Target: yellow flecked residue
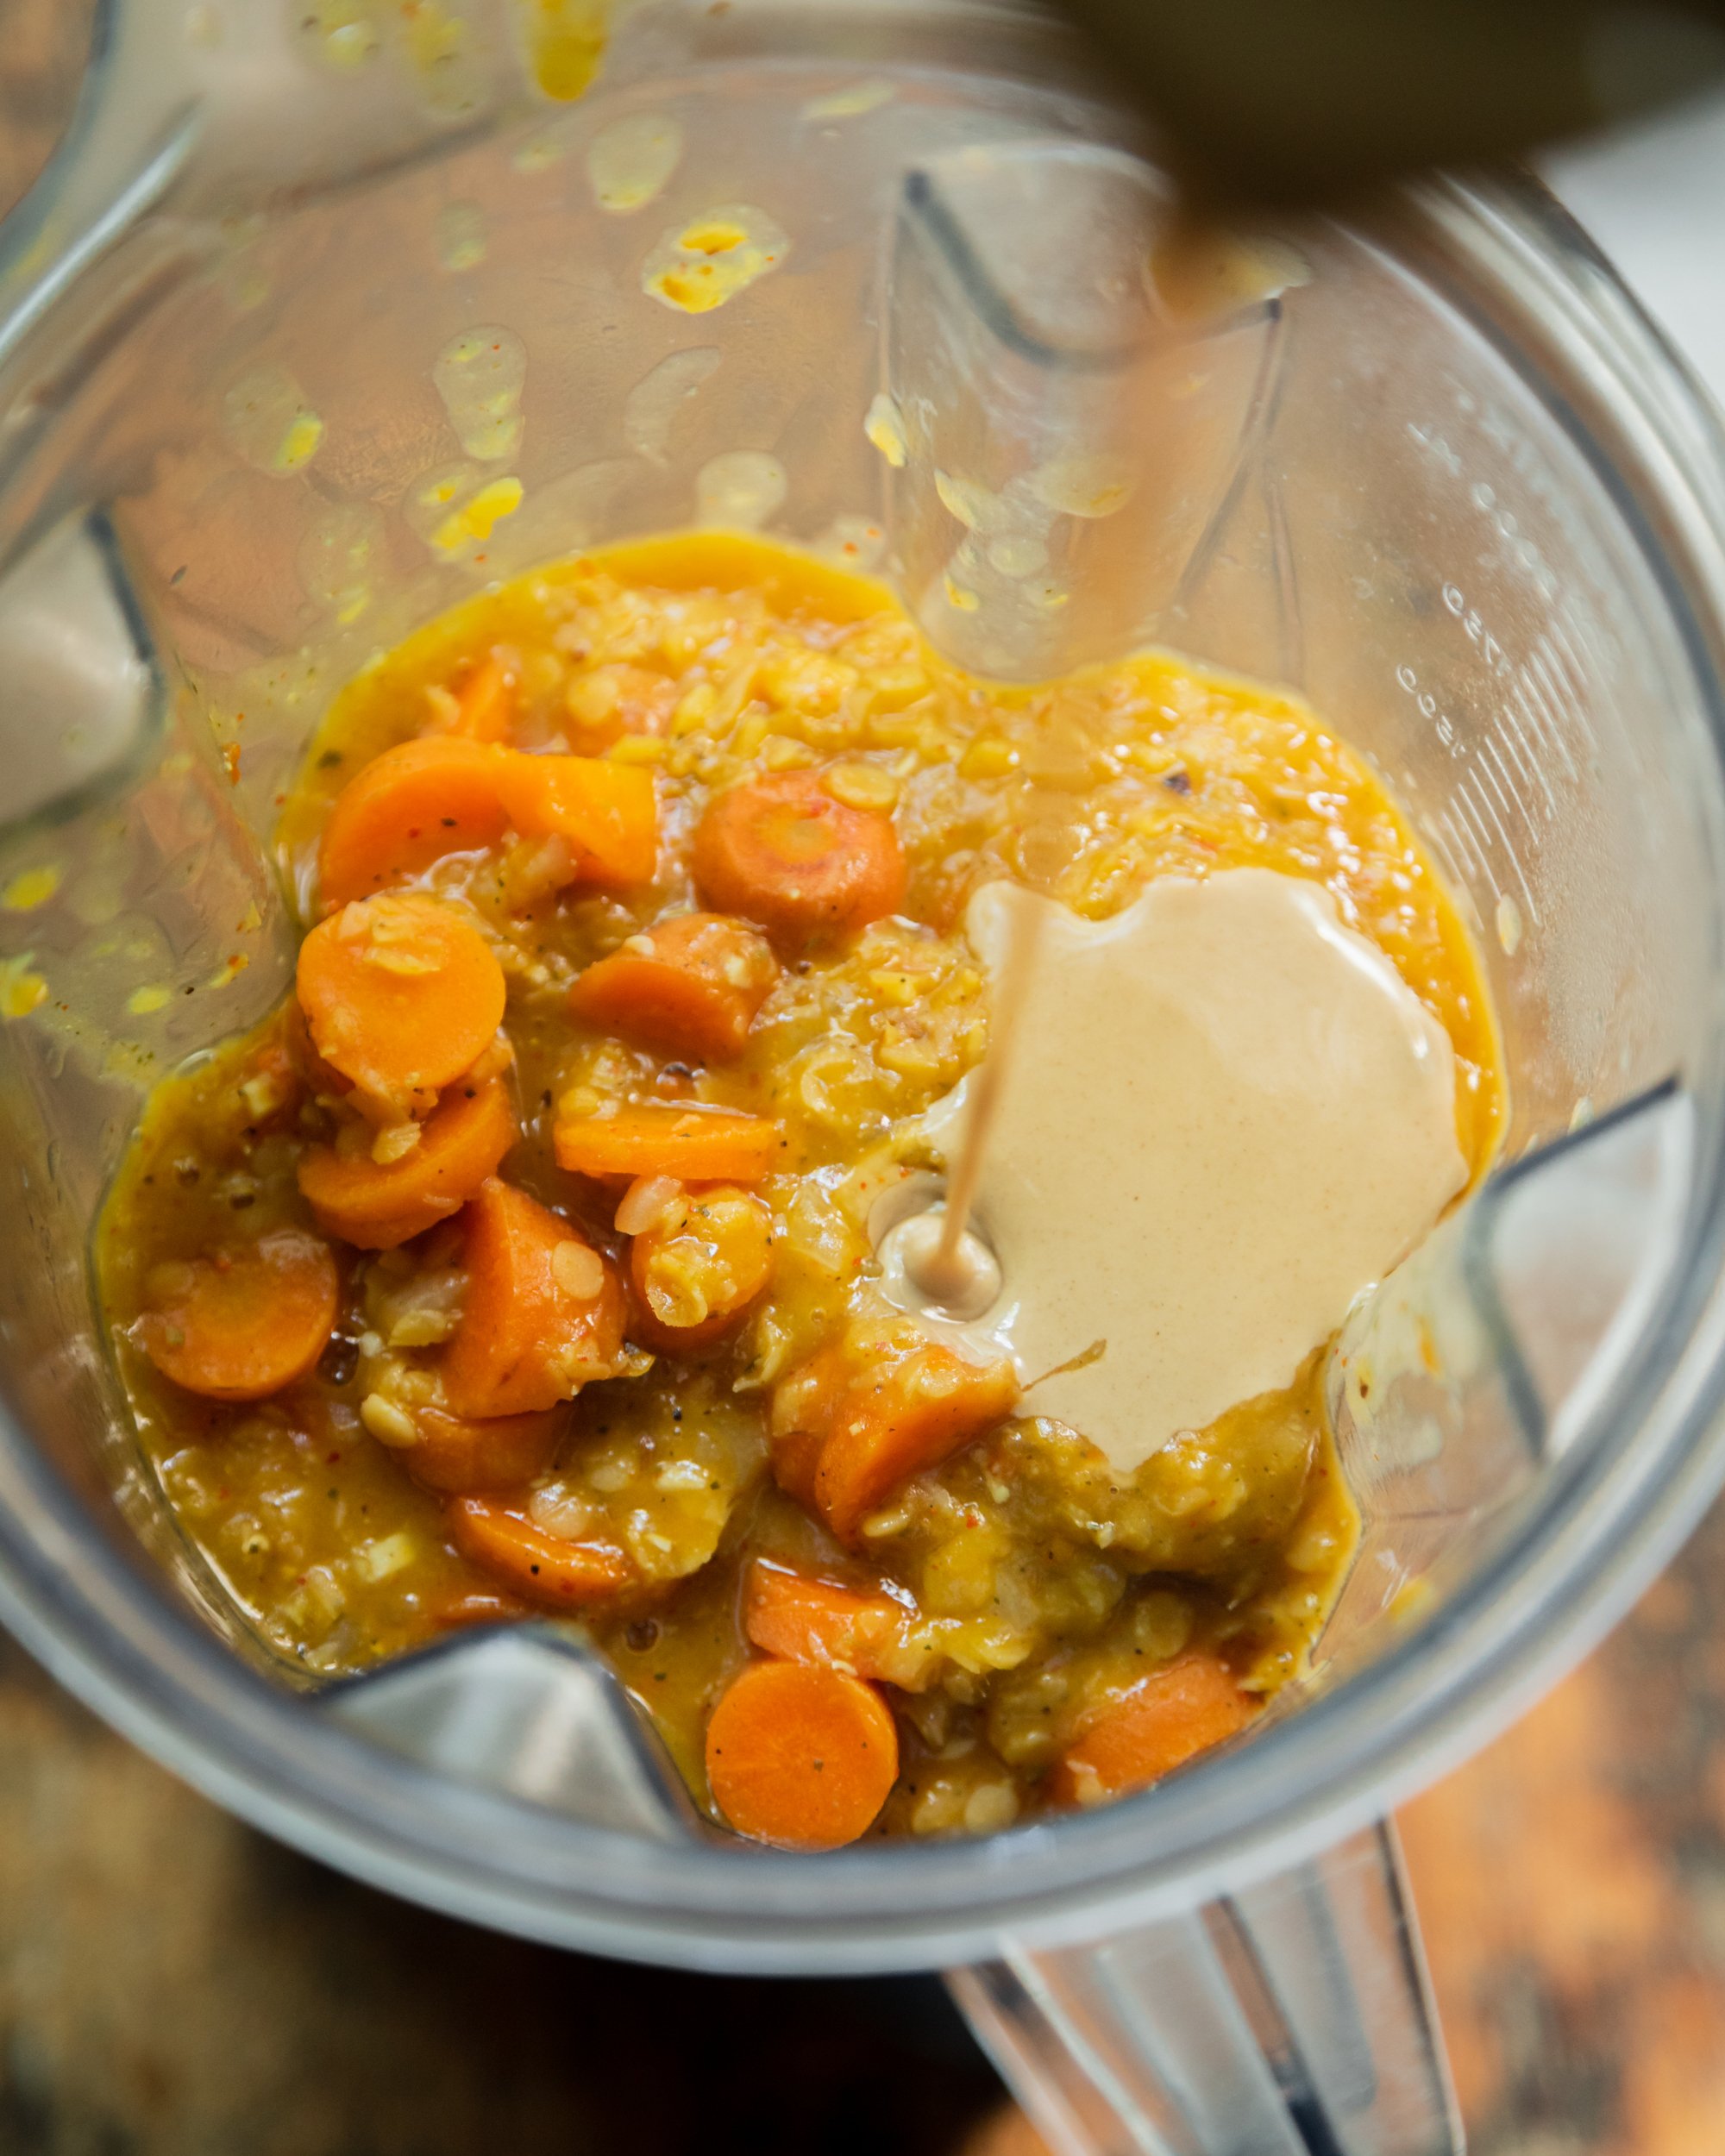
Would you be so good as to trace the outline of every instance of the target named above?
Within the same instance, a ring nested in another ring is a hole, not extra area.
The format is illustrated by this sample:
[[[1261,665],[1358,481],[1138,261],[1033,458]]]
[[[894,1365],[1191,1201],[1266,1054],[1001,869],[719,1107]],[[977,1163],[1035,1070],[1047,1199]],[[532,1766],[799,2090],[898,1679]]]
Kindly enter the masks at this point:
[[[30,969],[34,954],[26,952],[11,960],[0,962],[0,1018],[13,1019],[28,1016],[47,1000],[49,991],[45,978]]]
[[[508,475],[488,483],[435,529],[430,540],[436,551],[452,556],[471,543],[482,543],[489,539],[497,523],[518,510],[525,493],[520,479]]]
[[[273,476],[288,476],[308,464],[321,446],[325,430],[323,420],[310,404],[296,378],[285,368],[272,365],[256,370],[236,381],[228,391],[223,404],[223,425],[231,442],[250,465]]]
[[[901,415],[895,401],[888,393],[880,392],[873,398],[864,419],[865,437],[893,469],[902,469],[907,462],[908,448]]]
[[[544,96],[560,102],[572,102],[583,95],[599,74],[606,47],[612,11],[610,0],[518,0],[518,14],[533,78]]]
[[[62,871],[58,866],[47,864],[21,872],[9,881],[0,893],[0,906],[8,911],[22,912],[34,910],[50,900],[60,888],[62,880]]]
[[[810,101],[803,107],[802,117],[806,122],[816,124],[863,116],[889,103],[896,94],[895,86],[888,80],[872,78]]]
[[[790,249],[790,239],[766,213],[743,204],[716,209],[664,234],[643,266],[643,289],[668,305],[687,313],[705,313],[721,305],[781,264]]]

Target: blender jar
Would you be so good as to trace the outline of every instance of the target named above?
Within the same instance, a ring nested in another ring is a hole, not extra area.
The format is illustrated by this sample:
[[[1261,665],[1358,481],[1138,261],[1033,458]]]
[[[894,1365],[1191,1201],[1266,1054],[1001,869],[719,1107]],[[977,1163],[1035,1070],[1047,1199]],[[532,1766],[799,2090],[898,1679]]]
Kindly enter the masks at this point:
[[[1433,185],[1362,222],[1254,241],[1228,306],[1173,327],[1142,275],[1166,206],[1151,163],[1049,22],[1018,7],[659,3],[610,21],[596,0],[110,0],[68,144],[0,237],[0,1167],[11,1225],[0,1267],[0,1615],[98,1712],[224,1804],[351,1871],[476,1920],[596,1951],[709,1968],[815,1971],[959,1965],[958,1996],[1051,2140],[1064,2149],[1438,2154],[1458,2135],[1384,1809],[1511,1714],[1611,1621],[1690,1523],[1720,1476],[1725,1109],[1720,1062],[1725,469],[1710,414],[1581,235],[1532,190]],[[1383,772],[1453,882],[1490,962],[1514,1106],[1502,1169],[1355,1314],[1331,1362],[1331,1409],[1366,1525],[1361,1553],[1311,1668],[1241,1744],[1128,1801],[982,1839],[791,1858],[718,1834],[682,1801],[611,1679],[551,1626],[470,1637],[341,1683],[276,1659],[175,1522],[135,1444],[92,1300],[90,1228],[151,1080],[265,1013],[291,979],[294,937],[267,851],[276,805],[328,698],[373,652],[484,583],[602,540],[699,522],[766,530],[886,575],[949,655],[1021,679],[1151,642],[1295,686]],[[722,305],[673,304],[693,225],[718,212],[743,235]]]

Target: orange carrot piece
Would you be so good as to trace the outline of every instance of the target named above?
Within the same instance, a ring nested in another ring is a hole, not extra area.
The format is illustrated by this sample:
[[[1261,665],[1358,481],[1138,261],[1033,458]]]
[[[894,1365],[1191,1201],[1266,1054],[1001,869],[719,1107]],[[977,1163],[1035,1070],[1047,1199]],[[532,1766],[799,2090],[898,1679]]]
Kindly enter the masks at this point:
[[[695,912],[661,923],[585,969],[570,991],[570,1007],[576,1017],[643,1045],[699,1062],[722,1062],[742,1053],[756,1013],[778,979],[779,968],[766,941],[744,924],[718,914]]]
[[[577,1227],[494,1177],[484,1183],[466,1211],[465,1263],[468,1278],[461,1319],[442,1363],[445,1397],[460,1416],[481,1419],[543,1411],[574,1396],[584,1382],[615,1375],[622,1351],[625,1302],[616,1267],[593,1248]]]
[[[642,1344],[667,1353],[681,1353],[710,1344],[735,1325],[767,1286],[773,1271],[773,1217],[761,1200],[731,1185],[720,1185],[675,1197],[658,1223],[635,1236],[630,1249],[630,1275],[638,1313],[630,1330]]]
[[[1145,1787],[1191,1758],[1238,1733],[1257,1713],[1257,1703],[1240,1689],[1231,1670],[1214,1654],[1192,1650],[1141,1679],[1096,1716],[1057,1764],[1048,1786],[1056,1802],[1086,1805]]]
[[[638,768],[568,755],[530,755],[462,733],[430,734],[388,749],[363,768],[336,799],[318,853],[320,890],[327,910],[422,873],[447,855],[495,848],[511,828],[529,840],[560,837],[569,849],[568,878],[623,888],[651,881],[656,861],[656,799],[651,774]]]
[[[304,1084],[313,1094],[337,1099],[351,1091],[352,1081],[322,1058],[313,1046],[304,1013],[296,997],[287,1006],[285,1025],[285,1044],[291,1061]]]
[[[447,1493],[465,1493],[519,1489],[544,1470],[554,1455],[564,1419],[555,1412],[474,1420],[423,1407],[412,1413],[420,1441],[399,1450],[395,1456],[414,1479],[427,1488]]]
[[[862,1521],[905,1481],[944,1460],[1012,1413],[1019,1392],[1016,1375],[1006,1359],[980,1366],[907,1330],[904,1338],[881,1341],[860,1364],[845,1353],[844,1344],[824,1351],[782,1386],[775,1404],[775,1470],[782,1484],[822,1515],[840,1540],[852,1540]]]
[[[768,1660],[746,1666],[721,1697],[708,1722],[705,1761],[713,1802],[728,1823],[740,1834],[792,1849],[831,1850],[855,1840],[874,1822],[892,1789],[898,1772],[898,1741],[893,1717],[878,1691],[857,1677],[835,1668],[786,1660]]]
[[[756,1558],[750,1570],[743,1625],[750,1641],[763,1651],[783,1659],[836,1666],[869,1680],[882,1681],[889,1675],[881,1660],[898,1639],[908,1613],[886,1595],[865,1594]]]
[[[450,735],[422,736],[387,750],[363,768],[338,796],[323,833],[319,851],[320,893],[325,909],[337,907],[423,871],[448,854],[487,849],[501,843],[509,820],[498,786],[497,761],[501,752],[475,739]]]
[[[310,1372],[323,1353],[336,1319],[338,1288],[337,1269],[327,1244],[298,1230],[279,1230],[247,1248],[188,1262],[183,1268],[163,1268],[173,1276],[135,1326],[138,1340],[162,1375],[189,1391],[220,1401],[253,1401],[271,1395]]]
[[[907,869],[896,832],[889,818],[840,803],[827,791],[819,774],[801,769],[737,786],[710,804],[696,831],[691,859],[695,883],[706,905],[758,922],[780,942],[795,947],[821,937],[843,936],[898,909],[903,902]]]
[[[503,1018],[506,989],[501,967],[476,927],[464,913],[429,896],[386,894],[348,905],[313,928],[300,946],[296,987],[316,1052],[372,1098],[400,1111],[429,1111],[440,1090],[462,1075],[492,1042]]]
[[[757,1182],[781,1163],[784,1144],[777,1122],[745,1114],[667,1105],[648,1104],[624,1108],[612,1117],[592,1116],[560,1119],[554,1127],[554,1146],[558,1164],[568,1172],[601,1177],[665,1175],[687,1181]]]
[[[302,1155],[298,1166],[298,1182],[323,1232],[364,1249],[394,1248],[456,1213],[494,1171],[516,1138],[516,1121],[505,1084],[495,1080],[480,1084],[460,1083],[448,1089],[421,1127],[418,1141],[405,1156],[380,1164],[366,1154],[346,1157],[331,1145],[312,1145]]]
[[[651,774],[641,768],[572,755],[497,752],[496,785],[508,821],[524,839],[561,837],[571,850],[574,877],[610,888],[627,888],[649,883],[654,877],[657,850],[656,799]]]
[[[516,672],[514,667],[502,654],[493,651],[473,670],[459,693],[457,711],[447,730],[449,734],[484,743],[504,743],[509,740],[515,709]]]
[[[609,1600],[630,1585],[635,1575],[624,1552],[611,1544],[568,1542],[538,1526],[523,1509],[491,1496],[470,1495],[453,1499],[445,1510],[455,1550],[477,1566],[530,1601],[555,1608],[585,1608]]]

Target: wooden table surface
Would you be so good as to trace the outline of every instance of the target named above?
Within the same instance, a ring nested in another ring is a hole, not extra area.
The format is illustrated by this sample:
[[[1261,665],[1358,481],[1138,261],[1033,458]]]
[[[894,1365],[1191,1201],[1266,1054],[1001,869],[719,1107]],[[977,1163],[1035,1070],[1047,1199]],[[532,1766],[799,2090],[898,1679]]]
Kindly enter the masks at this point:
[[[1029,2156],[1037,2146],[933,1984],[777,1984],[680,1977],[565,1956],[458,1926],[351,1884],[231,1821],[108,1733],[0,1639],[0,2156],[465,2156],[505,2147],[514,2156]],[[1474,2156],[1725,2156],[1725,1508],[1720,1509],[1618,1633],[1516,1729],[1403,1814],[1402,1826]],[[16,195],[48,153],[77,77],[91,0],[0,0],[0,205]]]

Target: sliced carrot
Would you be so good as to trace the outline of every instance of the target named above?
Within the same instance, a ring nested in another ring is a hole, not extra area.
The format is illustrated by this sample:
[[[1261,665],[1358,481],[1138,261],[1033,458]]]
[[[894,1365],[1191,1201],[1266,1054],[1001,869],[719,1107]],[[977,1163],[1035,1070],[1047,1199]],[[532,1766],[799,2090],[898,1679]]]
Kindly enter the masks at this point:
[[[900,908],[907,873],[898,836],[889,818],[840,803],[827,791],[819,774],[800,769],[737,787],[711,803],[696,830],[692,859],[695,883],[706,905],[758,922],[779,941],[794,947],[822,937],[843,936]]]
[[[746,1666],[721,1697],[708,1722],[705,1761],[713,1802],[737,1833],[781,1846],[828,1851],[855,1840],[872,1824],[891,1791],[898,1772],[898,1742],[893,1717],[878,1691],[857,1677],[834,1668],[787,1660],[768,1660]]]
[[[474,668],[459,693],[456,711],[446,730],[452,735],[485,743],[507,743],[514,716],[517,674],[513,662],[495,650]]]
[[[300,947],[297,992],[316,1052],[369,1096],[401,1111],[428,1111],[440,1090],[463,1075],[492,1042],[505,1012],[505,986],[502,968],[478,930],[462,912],[428,896],[390,893],[348,905],[313,928]]]
[[[773,1474],[779,1486],[811,1512],[816,1511],[816,1484],[825,1439],[819,1432],[792,1427],[781,1432],[775,1428],[770,1447]]]
[[[544,1470],[554,1455],[564,1418],[554,1412],[474,1420],[423,1407],[412,1412],[420,1441],[398,1451],[396,1457],[414,1479],[428,1488],[444,1492],[464,1493],[520,1488]]]
[[[163,1375],[189,1391],[217,1400],[248,1401],[265,1398],[310,1373],[328,1343],[336,1313],[338,1278],[333,1255],[323,1240],[298,1230],[279,1230],[248,1247],[166,1268],[154,1306],[137,1320],[136,1338]]]
[[[590,1116],[559,1119],[553,1129],[557,1163],[569,1172],[602,1177],[666,1175],[685,1181],[757,1182],[781,1163],[785,1144],[777,1122],[742,1113],[668,1105],[648,1104],[624,1108],[611,1117]]]
[[[298,1168],[298,1185],[324,1232],[365,1249],[392,1249],[457,1212],[494,1170],[516,1138],[517,1126],[506,1086],[496,1079],[482,1084],[459,1083],[447,1089],[420,1128],[417,1142],[404,1157],[380,1164],[366,1153],[348,1157],[329,1145],[312,1145],[302,1155]]]
[[[1009,1361],[977,1365],[908,1327],[902,1333],[870,1338],[865,1354],[856,1342],[842,1342],[821,1353],[782,1386],[775,1403],[775,1471],[781,1483],[821,1514],[841,1540],[853,1539],[862,1520],[904,1482],[949,1457],[1011,1413],[1018,1398],[1019,1383]]]
[[[625,1300],[615,1266],[596,1251],[576,1228],[519,1191],[492,1177],[483,1184],[466,1212],[465,1263],[468,1279],[460,1325],[442,1358],[442,1379],[447,1403],[460,1416],[483,1419],[542,1411],[574,1396],[584,1382],[615,1375],[622,1351]]]
[[[837,1666],[873,1681],[885,1681],[890,1673],[881,1663],[900,1636],[908,1613],[887,1595],[865,1594],[756,1558],[750,1570],[743,1624],[749,1640],[764,1652],[786,1659]]]
[[[651,1228],[635,1236],[630,1250],[630,1270],[639,1314],[630,1328],[643,1345],[675,1354],[712,1343],[736,1323],[766,1288],[773,1271],[773,1217],[761,1200],[734,1186],[720,1185],[675,1198]]]
[[[745,924],[722,915],[697,912],[674,918],[627,940],[620,949],[586,968],[574,984],[568,1000],[575,1016],[636,1043],[696,1061],[719,1062],[735,1058],[745,1046],[755,1016],[778,979],[779,968],[766,941]]]
[[[336,799],[319,849],[320,891],[326,909],[368,895],[419,874],[448,855],[498,847],[511,828],[526,839],[561,838],[569,849],[568,881],[584,880],[613,888],[650,882],[656,862],[656,801],[651,774],[641,768],[577,755],[527,754],[461,734],[428,735],[391,749],[364,767]]]
[[[319,1056],[312,1044],[304,1013],[296,997],[288,1002],[285,1024],[285,1042],[290,1059],[308,1088],[315,1094],[337,1099],[351,1091],[353,1082]]]
[[[523,1508],[493,1497],[472,1495],[453,1499],[445,1510],[455,1546],[468,1560],[528,1600],[555,1608],[584,1608],[611,1599],[630,1585],[635,1575],[623,1551],[609,1544],[568,1542],[537,1526]]]
[[[320,892],[325,908],[336,907],[419,874],[448,854],[486,849],[499,844],[510,821],[497,784],[498,750],[478,740],[447,734],[415,739],[386,751],[361,769],[338,796],[324,830],[319,853]]]
[[[609,888],[630,888],[652,881],[657,853],[656,798],[651,774],[638,767],[572,755],[497,752],[498,792],[509,823],[524,838],[560,837],[570,848],[574,876]]]
[[[1085,1805],[1144,1787],[1244,1728],[1257,1711],[1257,1703],[1240,1689],[1231,1670],[1214,1655],[1193,1650],[1143,1678],[1098,1714],[1056,1765],[1048,1785],[1056,1802]]]

